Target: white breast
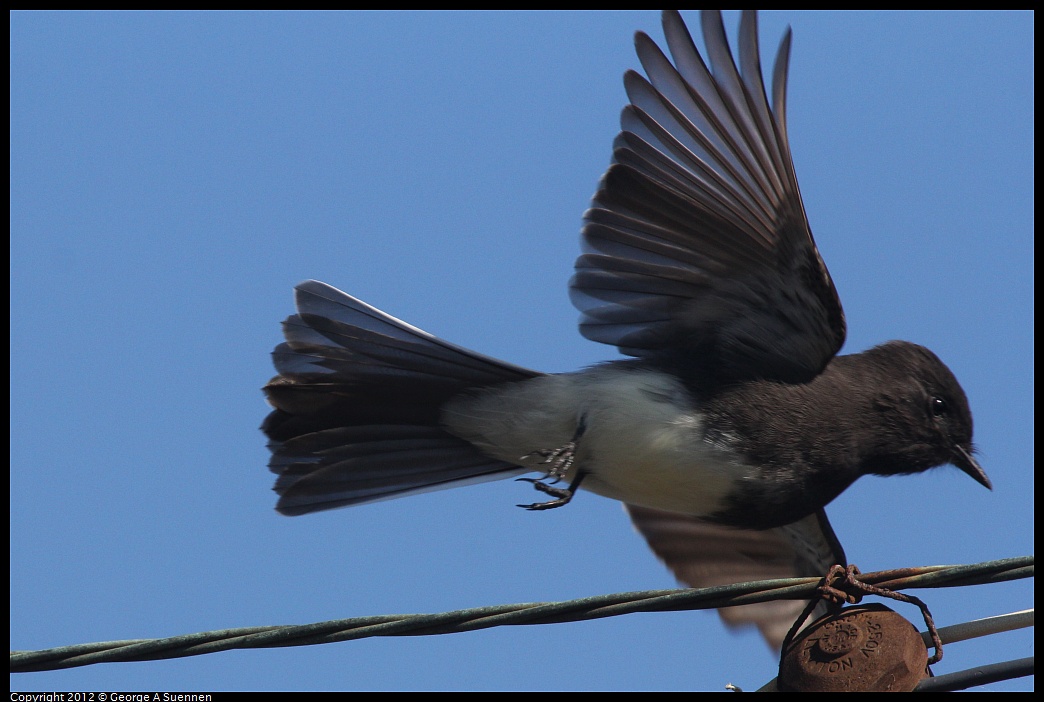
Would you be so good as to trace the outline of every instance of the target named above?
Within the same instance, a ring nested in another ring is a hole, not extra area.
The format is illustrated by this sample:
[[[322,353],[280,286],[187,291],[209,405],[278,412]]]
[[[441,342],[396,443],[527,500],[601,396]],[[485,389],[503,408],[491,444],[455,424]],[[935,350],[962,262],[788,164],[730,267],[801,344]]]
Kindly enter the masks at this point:
[[[605,365],[577,373],[542,377],[485,390],[468,397],[455,398],[443,409],[443,423],[449,431],[473,443],[488,454],[506,462],[538,468],[542,457],[532,455],[535,450],[558,448],[573,438],[581,418],[587,427],[578,442],[576,461],[565,478],[569,480],[578,469],[586,473],[582,487],[598,494],[634,504],[699,516],[716,512],[736,477],[747,475],[751,471],[705,440],[702,422],[685,389],[675,378],[654,370]]]

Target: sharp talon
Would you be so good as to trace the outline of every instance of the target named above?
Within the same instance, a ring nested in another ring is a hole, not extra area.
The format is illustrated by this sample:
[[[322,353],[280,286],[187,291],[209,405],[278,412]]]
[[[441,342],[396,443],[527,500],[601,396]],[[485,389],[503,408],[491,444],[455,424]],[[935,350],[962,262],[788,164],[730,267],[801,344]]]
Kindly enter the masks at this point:
[[[540,511],[560,507],[570,502],[572,495],[568,498],[563,498],[547,502],[524,505],[520,504],[518,506],[526,509],[529,511]]]
[[[526,505],[517,505],[531,511],[538,511],[550,509],[562,506],[570,502],[574,494],[571,489],[565,489],[555,488],[541,482],[535,481],[533,486],[540,491],[557,498],[557,499],[541,503],[534,503]]]
[[[529,478],[520,478],[516,480],[524,480],[532,483],[535,489],[556,498],[547,502],[516,505],[531,511],[540,511],[564,506],[570,502],[587,473],[579,472],[574,478],[568,488],[557,488],[535,479]]]

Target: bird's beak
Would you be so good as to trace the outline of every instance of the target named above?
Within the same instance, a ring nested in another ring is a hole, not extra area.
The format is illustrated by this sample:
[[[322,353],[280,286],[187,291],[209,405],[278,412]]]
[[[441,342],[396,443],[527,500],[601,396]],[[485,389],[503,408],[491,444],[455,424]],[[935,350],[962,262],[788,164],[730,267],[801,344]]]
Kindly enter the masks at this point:
[[[992,484],[985,472],[968,450],[960,446],[957,446],[957,453],[953,461],[954,464],[977,482],[984,486],[988,489],[992,490]]]

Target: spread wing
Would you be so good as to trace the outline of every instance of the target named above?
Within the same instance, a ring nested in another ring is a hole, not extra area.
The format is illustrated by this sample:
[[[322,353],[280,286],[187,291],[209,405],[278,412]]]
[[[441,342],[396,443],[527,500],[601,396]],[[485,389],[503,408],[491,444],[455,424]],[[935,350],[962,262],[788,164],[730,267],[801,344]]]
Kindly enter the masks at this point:
[[[823,510],[790,525],[762,531],[745,530],[711,524],[689,516],[660,511],[628,504],[627,509],[632,521],[654,552],[684,585],[698,588],[718,586],[758,580],[812,576],[824,576],[832,564],[847,564],[847,560]],[[780,600],[769,602],[718,609],[721,619],[730,626],[756,625],[768,644],[778,652],[787,633],[806,605],[805,601]],[[824,608],[809,618],[808,624],[824,612]]]
[[[621,116],[622,131],[615,140],[612,164],[602,179],[582,231],[583,250],[570,285],[572,300],[582,313],[580,328],[586,338],[616,346],[625,354],[644,357],[680,352],[721,381],[768,378],[801,383],[817,375],[845,342],[845,322],[840,300],[812,237],[802,202],[788,144],[785,117],[785,96],[790,44],[789,29],[780,46],[773,74],[771,108],[761,74],[755,12],[743,13],[739,33],[739,69],[732,56],[719,12],[702,12],[701,21],[710,67],[705,64],[678,12],[668,11],[663,14],[664,32],[674,65],[645,33],[636,34],[636,50],[649,80],[630,70],[624,77],[630,103]]]

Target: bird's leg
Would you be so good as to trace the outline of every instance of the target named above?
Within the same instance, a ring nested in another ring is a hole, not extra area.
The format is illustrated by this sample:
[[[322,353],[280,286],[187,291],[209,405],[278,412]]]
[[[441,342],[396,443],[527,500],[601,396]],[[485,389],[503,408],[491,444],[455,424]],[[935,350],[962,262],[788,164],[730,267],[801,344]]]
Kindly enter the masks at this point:
[[[570,501],[587,473],[579,469],[567,489],[551,487],[564,478],[575,460],[577,444],[586,428],[585,418],[581,418],[573,437],[569,442],[555,449],[542,449],[533,452],[522,458],[538,454],[546,459],[540,465],[549,466],[542,480],[531,478],[518,478],[518,480],[532,483],[535,489],[556,498],[550,501],[538,503],[516,505],[531,510],[544,510],[563,506]],[[543,481],[550,479],[549,483]]]

